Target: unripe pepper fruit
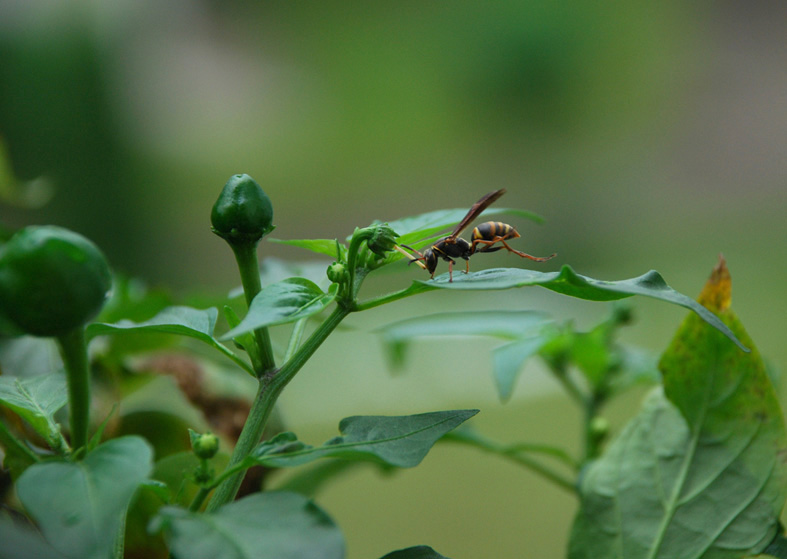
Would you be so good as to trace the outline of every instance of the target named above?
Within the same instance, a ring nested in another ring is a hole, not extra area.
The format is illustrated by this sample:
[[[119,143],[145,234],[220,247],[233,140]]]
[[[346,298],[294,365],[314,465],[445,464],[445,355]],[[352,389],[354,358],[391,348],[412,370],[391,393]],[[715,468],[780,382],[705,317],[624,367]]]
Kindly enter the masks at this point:
[[[105,258],[97,246],[81,235],[58,226],[29,226],[17,232],[0,250],[0,314],[24,332],[31,335],[57,337],[85,324],[97,315],[105,302],[111,287],[111,274]]]
[[[271,201],[256,181],[246,174],[238,174],[231,177],[224,187],[212,209],[211,216],[212,231],[231,244],[255,244],[265,235],[274,229],[273,222],[273,210]]]

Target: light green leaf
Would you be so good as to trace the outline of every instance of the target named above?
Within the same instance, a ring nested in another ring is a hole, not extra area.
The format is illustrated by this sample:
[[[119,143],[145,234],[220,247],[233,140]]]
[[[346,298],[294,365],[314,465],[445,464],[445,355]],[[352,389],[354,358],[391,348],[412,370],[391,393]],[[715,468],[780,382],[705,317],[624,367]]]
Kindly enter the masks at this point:
[[[296,493],[270,491],[253,495],[225,505],[213,513],[197,513],[174,507],[164,507],[150,527],[155,531],[165,530],[173,556],[195,559],[329,559],[343,559],[345,552],[344,539],[339,529],[328,515],[312,501]]]
[[[449,229],[461,221],[467,213],[470,207],[434,211],[389,222],[391,228],[398,232],[400,243],[408,244],[435,235],[440,232],[446,230],[446,236],[450,233]],[[488,208],[481,215],[486,218],[501,214],[509,214],[532,220],[538,223],[543,222],[543,218],[533,213],[521,210],[506,208]],[[482,222],[480,217],[475,221]]]
[[[179,335],[194,338],[216,349],[252,375],[255,375],[248,363],[243,360],[216,339],[213,334],[218,314],[217,308],[210,308],[202,310],[184,306],[172,306],[165,309],[149,320],[139,323],[126,320],[122,320],[115,323],[94,323],[87,326],[86,333],[88,340],[100,335],[112,335],[125,332],[162,333]]]
[[[264,287],[254,299],[245,318],[234,328],[220,338],[226,340],[263,327],[293,322],[317,314],[327,307],[335,299],[335,292],[325,293],[315,284],[309,280],[295,277],[287,279]]]
[[[60,438],[60,428],[54,419],[54,414],[66,404],[67,400],[66,378],[63,374],[53,373],[21,379],[12,377],[0,376],[0,404],[10,408],[31,425],[36,432],[52,444],[57,445]]]
[[[538,352],[548,339],[546,335],[535,333],[531,336],[498,347],[493,350],[493,372],[500,399],[505,403],[512,395],[515,383],[526,361]]]
[[[581,508],[572,531],[570,558],[731,559],[761,552],[777,535],[779,517],[787,498],[787,466],[783,458],[787,445],[787,437],[781,409],[757,351],[741,352],[693,313],[687,317],[659,363],[664,380],[664,394],[659,390],[649,396],[640,414],[633,419],[600,459],[589,466],[581,483]],[[700,299],[714,309],[731,329],[746,345],[755,348],[736,316],[728,309],[729,287],[718,289],[709,282]]]
[[[146,479],[152,468],[152,450],[144,440],[138,437],[122,437],[102,444],[79,462],[47,462],[33,465],[20,476],[17,487],[19,498],[27,511],[36,521],[47,541],[62,554],[70,558],[103,559],[109,556],[124,514],[134,492]]]
[[[402,468],[413,467],[420,463],[437,440],[477,413],[479,410],[453,410],[405,416],[356,416],[345,418],[340,422],[339,429],[342,434],[317,447],[308,446],[296,440],[291,433],[283,434],[273,440],[260,444],[247,460],[251,466],[257,464],[273,467],[286,467],[297,466],[325,457],[372,461]]]
[[[416,317],[391,324],[379,329],[393,365],[397,366],[403,363],[409,341],[426,336],[468,336],[486,335],[515,341],[493,349],[493,371],[501,399],[505,401],[510,397],[516,379],[525,361],[539,350],[546,339],[542,334],[545,327],[554,324],[548,314],[532,311],[471,311],[443,313]]]
[[[449,559],[434,551],[430,546],[418,546],[391,552],[380,559]]]

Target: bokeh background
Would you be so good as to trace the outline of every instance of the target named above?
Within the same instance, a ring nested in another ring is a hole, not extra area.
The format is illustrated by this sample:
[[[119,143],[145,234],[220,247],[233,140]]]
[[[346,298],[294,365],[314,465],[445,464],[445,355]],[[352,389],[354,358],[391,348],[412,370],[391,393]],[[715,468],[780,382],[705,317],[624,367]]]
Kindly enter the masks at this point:
[[[787,3],[776,1],[733,2],[637,1],[612,5],[588,1],[270,3],[172,0],[81,1],[7,0],[0,4],[0,136],[16,178],[54,193],[45,205],[0,204],[0,222],[9,229],[32,223],[56,223],[88,235],[104,249],[115,269],[181,295],[225,292],[239,283],[231,254],[209,230],[209,208],[231,174],[250,173],[274,200],[278,238],[344,238],[356,227],[442,208],[467,207],[493,188],[509,190],[498,205],[532,210],[546,218],[546,223],[515,222],[523,237],[516,246],[532,254],[560,254],[539,269],[552,270],[567,262],[580,274],[603,279],[625,279],[656,268],[675,289],[695,297],[722,252],[733,274],[734,307],[764,355],[778,370],[787,363],[785,266],[787,188]],[[489,372],[491,339],[435,339],[414,346],[406,370],[391,376],[375,328],[415,314],[454,309],[542,309],[587,328],[610,311],[606,305],[573,300],[535,288],[477,295],[433,293],[351,317],[284,393],[281,408],[289,427],[314,444],[331,437],[340,418],[357,414],[399,414],[462,407],[482,408],[474,426],[503,442],[530,440],[577,446],[579,415],[535,362],[527,366],[511,403],[498,402]],[[524,470],[466,449],[445,445],[435,449],[421,466],[386,479],[369,470],[349,475],[317,498],[346,531],[351,559],[378,557],[396,548],[427,543],[448,557],[562,557],[575,505],[573,498]],[[686,311],[640,298],[633,303],[637,321],[623,339],[657,353],[664,348]],[[401,264],[368,282],[366,294],[405,286],[422,271]],[[299,249],[264,242],[260,255],[296,261],[313,258]],[[607,412],[617,428],[635,410],[642,393],[634,393]],[[499,252],[473,260],[473,267],[529,265]]]

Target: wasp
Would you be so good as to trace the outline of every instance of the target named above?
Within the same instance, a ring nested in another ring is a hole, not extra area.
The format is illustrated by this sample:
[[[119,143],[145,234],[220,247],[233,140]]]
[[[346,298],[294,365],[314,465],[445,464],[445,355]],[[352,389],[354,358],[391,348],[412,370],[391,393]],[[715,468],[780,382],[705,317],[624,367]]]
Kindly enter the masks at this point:
[[[466,269],[465,273],[469,273],[469,257],[478,252],[494,252],[504,248],[510,252],[534,261],[543,262],[553,258],[556,254],[545,257],[536,257],[511,248],[505,241],[520,237],[520,235],[513,226],[500,222],[489,221],[481,224],[474,228],[472,232],[472,241],[467,241],[459,236],[464,229],[480,214],[490,205],[502,196],[507,190],[501,189],[487,194],[472,206],[450,235],[439,240],[429,247],[422,253],[406,245],[400,245],[416,254],[417,258],[406,252],[398,249],[410,259],[410,265],[414,262],[422,268],[430,273],[433,279],[439,258],[449,263],[449,282],[452,282],[452,273],[456,258],[463,258],[466,262]]]

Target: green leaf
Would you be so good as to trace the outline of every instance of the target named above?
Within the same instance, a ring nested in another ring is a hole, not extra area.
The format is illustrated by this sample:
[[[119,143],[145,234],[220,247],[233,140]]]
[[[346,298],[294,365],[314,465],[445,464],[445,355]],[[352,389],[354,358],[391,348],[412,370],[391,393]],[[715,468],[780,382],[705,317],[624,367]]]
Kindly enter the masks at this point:
[[[493,349],[493,372],[500,399],[504,402],[510,399],[517,379],[526,361],[538,352],[550,338],[541,332],[533,334],[529,337],[502,345]]]
[[[469,210],[469,207],[434,211],[389,222],[391,228],[398,232],[400,243],[408,244],[437,234],[452,227],[462,220]],[[510,214],[529,219],[538,223],[544,222],[542,217],[530,212],[507,208],[488,208],[481,215],[487,218],[499,214]],[[483,221],[478,217],[477,222]]]
[[[744,351],[749,351],[719,318],[693,299],[672,289],[657,271],[651,271],[641,276],[625,280],[611,281],[599,280],[576,274],[570,266],[564,265],[560,272],[545,272],[516,268],[495,268],[467,274],[457,273],[453,275],[453,281],[449,282],[449,274],[445,273],[429,281],[416,280],[410,288],[397,294],[397,298],[435,289],[472,290],[498,290],[538,285],[563,294],[587,300],[600,301],[610,301],[637,295],[647,296],[684,307],[693,311],[709,324],[723,333]]]
[[[89,340],[99,335],[113,334],[124,331],[134,331],[166,333],[192,337],[208,343],[212,338],[218,314],[217,308],[210,308],[202,310],[184,306],[174,306],[166,308],[149,320],[137,323],[129,320],[122,320],[112,324],[106,323],[92,323],[87,328],[87,335]]]
[[[271,467],[289,467],[301,465],[322,458],[336,458],[372,461],[402,468],[414,467],[420,463],[437,440],[477,413],[479,410],[454,410],[405,416],[354,416],[343,419],[338,426],[342,436],[337,436],[318,447],[309,446],[296,440],[291,433],[283,434],[271,441],[261,443],[246,460],[250,465],[263,465]]]
[[[220,338],[226,340],[263,327],[293,322],[311,316],[320,312],[334,300],[335,296],[334,292],[325,293],[314,283],[304,278],[295,278],[287,279],[264,287],[254,299],[245,318],[234,328]]]
[[[60,428],[54,418],[54,414],[66,404],[67,400],[66,378],[63,374],[53,373],[21,379],[12,377],[0,376],[0,403],[11,409],[31,425],[36,432],[43,437],[51,444],[58,445],[60,438]]]
[[[418,546],[391,552],[380,559],[449,559],[434,551],[430,546]]]
[[[124,437],[112,440],[98,447],[79,462],[51,462],[35,464],[26,470],[19,479],[17,489],[19,498],[25,508],[36,521],[47,541],[63,555],[74,558],[103,559],[109,556],[126,509],[137,487],[145,481],[152,467],[152,450],[144,440],[138,437]]]
[[[139,323],[126,320],[122,320],[115,323],[94,323],[87,326],[86,333],[88,340],[100,335],[112,335],[125,332],[160,333],[172,334],[194,338],[210,346],[219,351],[254,376],[253,371],[249,365],[217,340],[213,335],[218,313],[217,308],[210,308],[202,310],[184,306],[173,306],[165,309],[149,320]]]
[[[343,559],[345,551],[343,536],[338,528],[327,514],[309,499],[295,493],[281,492],[266,492],[252,495],[225,505],[213,513],[196,513],[173,507],[164,507],[150,527],[155,531],[165,530],[173,556],[195,559],[300,559]]]
[[[729,344],[727,340],[692,314],[687,317],[659,363],[664,379],[664,393],[656,391],[646,401],[642,411],[633,419],[600,459],[588,467],[581,485],[581,508],[573,527],[570,558],[613,558],[716,559],[737,558],[762,551],[777,534],[779,516],[787,497],[787,467],[783,459],[787,441],[782,413],[757,349],[745,354]],[[754,347],[736,316],[728,308],[729,286],[724,297],[714,288],[710,294],[703,290],[702,301],[714,308],[732,331],[750,347]]]

